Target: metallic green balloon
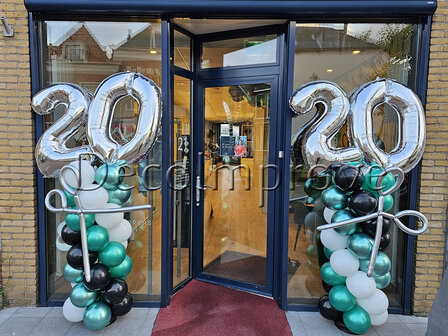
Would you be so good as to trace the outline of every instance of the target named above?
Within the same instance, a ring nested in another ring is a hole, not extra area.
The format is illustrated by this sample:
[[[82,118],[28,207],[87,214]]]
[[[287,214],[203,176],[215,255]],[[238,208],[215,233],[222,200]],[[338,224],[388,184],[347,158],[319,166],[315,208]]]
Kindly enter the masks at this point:
[[[74,198],[74,196],[70,194],[70,193],[65,190],[63,190],[64,193],[66,197],[67,201],[67,205],[72,208],[74,208],[76,205]]]
[[[107,189],[115,189],[123,182],[124,176],[124,167],[114,163],[107,163],[99,167],[95,172],[95,182]]]
[[[317,256],[318,253],[317,248],[315,244],[310,244],[307,248],[305,252],[308,256],[314,257],[318,257]]]
[[[133,265],[132,260],[129,256],[126,256],[124,260],[120,265],[113,267],[112,266],[109,270],[112,278],[118,278],[125,279],[127,275],[131,272],[132,268]]]
[[[123,183],[118,186],[118,188],[107,190],[109,195],[108,200],[109,203],[114,203],[120,205],[121,205],[127,201],[130,197],[132,192],[132,189],[128,189],[130,188],[128,184],[124,183]]]
[[[379,289],[382,289],[386,287],[390,284],[391,280],[391,276],[390,272],[389,272],[382,276],[379,276],[373,275],[373,277],[376,283],[376,287]]]
[[[94,303],[88,307],[84,313],[83,322],[86,327],[91,330],[101,330],[109,324],[111,317],[111,308],[105,302],[100,301]]]
[[[333,216],[331,220],[332,223],[340,222],[346,220],[351,219],[354,217],[353,213],[345,209],[341,209],[343,210],[338,210]],[[356,232],[358,227],[357,223],[352,223],[354,224],[344,225],[343,227],[335,228],[336,229],[334,230],[343,235],[351,235]]]
[[[329,300],[332,306],[339,311],[346,312],[352,309],[356,304],[356,298],[350,292],[345,285],[337,285],[332,288],[329,293]]]
[[[371,326],[371,322],[369,314],[361,307],[359,305],[355,305],[352,309],[348,311],[343,313],[343,320],[346,327],[352,332],[356,334],[364,334],[369,330]]]
[[[67,214],[65,218],[65,221],[68,227],[72,230],[78,232],[80,231],[80,222],[79,215],[75,214]],[[94,224],[95,220],[95,214],[84,214],[85,221],[86,225],[86,229],[87,228]]]
[[[96,301],[98,294],[96,291],[92,291],[86,288],[83,282],[80,282],[72,288],[70,295],[70,298],[72,302],[76,307],[83,308],[88,306],[92,304],[92,303]]]
[[[327,207],[334,210],[339,210],[343,209],[347,207],[347,197],[345,193],[337,187],[335,186],[331,186],[331,187],[327,189],[323,192],[321,197],[326,207]]]
[[[386,196],[385,195],[384,200],[383,211],[387,212],[388,211],[392,209],[394,203],[394,199],[392,195],[391,194]]]
[[[364,233],[356,233],[349,237],[347,241],[347,247],[350,252],[361,260],[365,260],[370,258],[370,256],[373,246],[373,239],[368,235]]]
[[[321,277],[324,282],[331,286],[344,285],[345,285],[346,281],[346,277],[344,277],[334,272],[334,271],[331,267],[330,262],[325,262],[327,263],[323,264],[320,270]]]
[[[328,249],[327,247],[324,247],[324,253],[327,258],[330,259],[331,255],[333,254],[335,250]]]
[[[375,264],[374,271],[372,275],[374,277],[384,276],[385,275],[390,271],[391,267],[391,262],[389,258],[385,253],[380,251],[377,256]],[[360,261],[360,270],[367,272],[369,261],[370,260],[364,260]]]
[[[79,282],[83,280],[83,274],[84,274],[83,270],[79,270],[72,267],[67,263],[64,266],[63,273],[64,277],[67,281],[71,283],[75,283]]]
[[[109,267],[113,267],[117,266],[123,262],[126,256],[126,251],[124,247],[120,242],[113,241],[107,243],[105,247],[100,251],[99,251],[98,255],[100,262]]]
[[[310,178],[306,181],[304,185],[304,189],[305,193],[311,197],[316,198],[318,198],[321,194],[326,188],[326,180],[323,176],[318,178]]]
[[[109,234],[107,230],[103,227],[98,225],[93,225],[87,229],[87,239],[88,249],[91,251],[100,251],[105,247],[109,240]]]
[[[378,195],[376,184],[379,177],[383,170],[381,167],[376,164],[372,164],[373,167],[371,169],[368,173],[364,175],[363,180],[362,189],[371,192],[376,196]],[[391,172],[384,177],[381,188],[385,191],[395,184],[395,178]]]

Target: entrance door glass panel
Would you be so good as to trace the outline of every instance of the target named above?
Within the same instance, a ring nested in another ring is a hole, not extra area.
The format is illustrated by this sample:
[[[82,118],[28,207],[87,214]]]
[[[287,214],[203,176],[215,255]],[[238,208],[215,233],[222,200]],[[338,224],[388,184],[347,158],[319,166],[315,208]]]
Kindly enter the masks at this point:
[[[267,173],[262,167],[268,164],[269,144],[269,107],[271,88],[270,84],[260,82],[259,84],[239,85],[205,88],[204,103],[204,184],[215,187],[204,190],[203,255],[203,270],[206,274],[257,285],[266,286],[267,231],[267,202],[261,202],[263,180],[267,186]]]

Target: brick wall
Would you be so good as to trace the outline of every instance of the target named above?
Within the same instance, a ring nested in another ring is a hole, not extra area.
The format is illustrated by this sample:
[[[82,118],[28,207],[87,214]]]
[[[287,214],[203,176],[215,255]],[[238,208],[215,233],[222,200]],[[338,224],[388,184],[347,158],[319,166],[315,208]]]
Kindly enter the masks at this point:
[[[426,112],[427,134],[427,139],[420,177],[419,210],[426,215],[430,223],[428,231],[417,238],[415,270],[415,287],[413,295],[413,311],[415,315],[427,315],[430,309],[443,275],[443,262],[445,239],[444,229],[446,221],[446,211],[448,195],[448,160],[448,36],[448,5],[446,1],[438,1],[438,8],[434,17],[432,26]]]
[[[6,287],[6,293],[11,305],[35,305],[37,294],[37,226],[35,176],[33,159],[34,135],[33,117],[30,108],[30,68],[29,41],[27,12],[23,4],[23,0],[1,0],[0,5],[0,11],[6,14],[7,22],[14,27],[14,37],[4,37],[0,32],[0,223],[1,255],[4,261],[2,272],[3,283]]]

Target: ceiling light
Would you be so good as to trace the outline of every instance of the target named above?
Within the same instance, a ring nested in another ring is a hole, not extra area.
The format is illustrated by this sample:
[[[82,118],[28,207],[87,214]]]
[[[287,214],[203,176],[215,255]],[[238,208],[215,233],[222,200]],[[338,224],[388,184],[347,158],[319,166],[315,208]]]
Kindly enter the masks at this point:
[[[150,54],[157,54],[157,51],[155,50],[150,50]]]
[[[355,55],[360,53],[360,50],[354,50],[352,53]]]
[[[326,72],[330,72],[329,73],[333,72],[333,69],[327,69]]]

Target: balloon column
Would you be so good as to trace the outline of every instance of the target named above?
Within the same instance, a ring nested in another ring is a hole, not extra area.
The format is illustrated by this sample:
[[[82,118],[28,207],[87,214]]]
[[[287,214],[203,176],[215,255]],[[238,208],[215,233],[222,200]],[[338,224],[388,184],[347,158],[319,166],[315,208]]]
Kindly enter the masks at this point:
[[[35,153],[37,166],[44,177],[58,177],[64,190],[53,189],[46,195],[45,204],[48,210],[55,213],[66,213],[65,220],[58,227],[57,247],[62,251],[67,251],[67,263],[64,267],[64,276],[72,285],[72,290],[63,307],[63,314],[69,321],[76,322],[83,321],[86,327],[92,330],[99,330],[114,322],[117,316],[128,314],[134,303],[125,280],[132,268],[132,260],[126,253],[127,242],[132,233],[133,227],[124,217],[124,212],[153,209],[151,205],[146,205],[123,207],[124,203],[131,197],[131,188],[123,182],[123,165],[137,162],[151,150],[159,135],[162,112],[161,90],[155,83],[143,75],[132,72],[122,72],[110,76],[101,83],[94,94],[78,85],[67,83],[54,84],[38,92],[32,99],[32,109],[40,115],[51,114],[58,105],[66,106],[65,113],[52,125],[45,132],[37,143]],[[119,144],[111,137],[110,126],[116,102],[126,96],[131,96],[139,103],[138,120],[134,136],[126,144]],[[87,145],[69,148],[65,145],[83,126],[86,130]],[[95,170],[90,161],[80,159],[94,156],[103,163]],[[51,205],[51,197],[59,195],[61,207]]]

